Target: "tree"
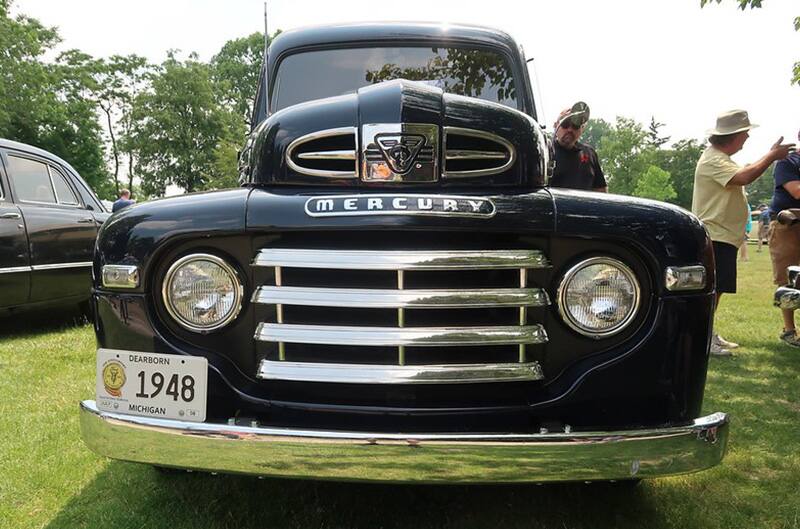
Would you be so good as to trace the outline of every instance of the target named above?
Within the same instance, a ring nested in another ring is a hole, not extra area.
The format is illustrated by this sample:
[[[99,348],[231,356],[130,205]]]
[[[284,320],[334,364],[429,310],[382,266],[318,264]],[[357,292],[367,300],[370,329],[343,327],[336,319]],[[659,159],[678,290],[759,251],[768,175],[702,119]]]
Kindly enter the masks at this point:
[[[744,10],[749,7],[753,9],[762,7],[762,0],[735,0],[738,4],[739,9]],[[793,75],[792,84],[800,84],[800,60],[794,64],[793,71]],[[701,8],[712,2],[716,2],[717,4],[721,4],[723,0],[700,0]],[[796,31],[800,31],[800,16],[794,18],[793,24]]]
[[[654,165],[650,165],[642,176],[637,180],[633,196],[663,201],[668,201],[676,198],[676,193],[673,189],[669,173]]]
[[[587,144],[597,150],[603,137],[607,136],[611,129],[611,125],[603,119],[599,118],[597,119],[590,119],[587,123],[583,133],[580,139],[581,142]]]
[[[636,182],[652,163],[654,155],[654,151],[647,141],[647,133],[640,124],[629,118],[617,117],[616,122],[601,139],[598,149],[598,153],[601,157],[603,170],[608,179],[609,191],[614,193],[632,195],[636,187]]]
[[[135,98],[133,112],[133,127],[130,140],[138,156],[137,170],[142,182],[142,189],[147,196],[162,196],[169,184],[176,185],[188,192],[206,189],[211,182],[232,174],[235,183],[236,164],[228,168],[224,175],[220,175],[220,160],[230,158],[223,153],[230,151],[230,144],[239,142],[241,138],[234,129],[232,115],[218,103],[209,65],[200,62],[194,54],[184,61],[179,61],[171,51],[168,58],[152,75],[150,87]]]
[[[648,137],[647,137],[649,145],[657,149],[659,149],[671,139],[668,135],[664,137],[660,136],[660,130],[665,124],[660,122],[656,122],[654,116],[651,116],[651,120],[650,124],[648,128]]]
[[[44,56],[51,55],[60,39],[55,29],[45,27],[35,19],[22,15],[12,18],[8,16],[8,1],[0,3],[0,136],[37,146],[54,153],[69,162],[101,196],[109,196],[108,175],[103,156],[103,142],[93,103],[87,96],[91,88],[88,61],[76,52],[59,55],[54,61],[46,61]]]
[[[672,144],[671,149],[662,149],[655,152],[655,164],[669,173],[676,196],[668,201],[687,209],[691,209],[692,198],[694,185],[694,175],[697,162],[705,148],[703,142],[693,139],[682,139]]]
[[[96,61],[94,97],[97,105],[105,118],[106,131],[110,141],[110,148],[114,171],[113,178],[116,194],[120,192],[120,170],[122,154],[128,153],[128,189],[133,188],[133,152],[130,148],[127,138],[131,132],[133,101],[150,67],[145,58],[135,55],[123,56],[115,55],[106,60],[101,59]]]
[[[751,184],[745,187],[748,197],[748,202],[753,206],[761,204],[769,204],[773,195],[775,185],[774,172],[775,164],[773,164],[765,173]]]
[[[250,121],[262,65],[265,47],[264,33],[257,32],[245,37],[227,41],[216,55],[211,59],[212,77],[217,84],[217,92],[220,98],[220,103],[243,118],[246,124],[250,126]],[[268,38],[267,46],[281,31],[277,30],[273,35]]]

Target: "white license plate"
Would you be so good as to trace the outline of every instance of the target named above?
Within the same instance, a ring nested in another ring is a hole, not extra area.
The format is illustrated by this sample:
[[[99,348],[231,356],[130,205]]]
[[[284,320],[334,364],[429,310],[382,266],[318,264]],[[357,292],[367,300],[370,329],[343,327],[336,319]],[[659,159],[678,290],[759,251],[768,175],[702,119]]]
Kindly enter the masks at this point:
[[[97,352],[96,377],[96,400],[99,409],[119,413],[198,422],[205,421],[208,361],[203,357],[126,351],[100,348]]]

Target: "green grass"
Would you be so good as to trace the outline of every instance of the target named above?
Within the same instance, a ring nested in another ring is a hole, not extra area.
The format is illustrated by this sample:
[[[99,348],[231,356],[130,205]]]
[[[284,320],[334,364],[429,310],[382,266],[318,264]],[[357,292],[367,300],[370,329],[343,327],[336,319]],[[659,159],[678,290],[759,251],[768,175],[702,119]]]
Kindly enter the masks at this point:
[[[602,528],[611,527],[685,528],[800,528],[800,352],[777,341],[781,316],[771,305],[772,287],[768,254],[751,248],[750,262],[740,264],[739,294],[723,297],[717,325],[724,336],[743,345],[734,359],[711,359],[704,411],[727,411],[733,415],[729,451],[722,465],[705,473],[647,481],[633,489],[605,484],[533,486],[413,486],[324,483],[196,474],[163,474],[148,466],[108,460],[90,453],[80,441],[77,417],[77,401],[94,395],[94,339],[91,326],[70,324],[65,318],[24,315],[0,322],[0,459],[0,528],[265,528],[383,528],[406,527]]]

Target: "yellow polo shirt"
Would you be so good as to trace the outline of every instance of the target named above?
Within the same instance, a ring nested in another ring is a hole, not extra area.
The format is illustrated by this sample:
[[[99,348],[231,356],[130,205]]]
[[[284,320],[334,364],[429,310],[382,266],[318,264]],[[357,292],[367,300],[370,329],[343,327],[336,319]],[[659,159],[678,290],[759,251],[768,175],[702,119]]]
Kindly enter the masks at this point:
[[[702,154],[696,166],[692,204],[692,211],[705,225],[713,241],[724,242],[740,248],[744,240],[748,211],[744,186],[735,185],[731,186],[726,185],[740,168],[729,156],[710,145]]]

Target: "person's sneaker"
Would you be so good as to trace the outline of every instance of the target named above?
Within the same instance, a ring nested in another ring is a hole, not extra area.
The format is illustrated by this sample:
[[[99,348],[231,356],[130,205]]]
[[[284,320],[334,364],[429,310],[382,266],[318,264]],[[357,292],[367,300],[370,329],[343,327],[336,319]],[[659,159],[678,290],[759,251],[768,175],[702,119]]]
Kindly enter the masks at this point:
[[[718,344],[721,348],[726,349],[734,349],[739,347],[739,344],[732,342],[728,341],[723,338],[718,334],[714,334],[712,338],[712,343]]]
[[[790,330],[781,332],[780,338],[783,342],[791,346],[796,347],[800,347],[800,339],[794,329]]]
[[[724,348],[718,343],[712,342],[710,348],[710,355],[720,357],[730,357],[734,354],[729,350]]]

